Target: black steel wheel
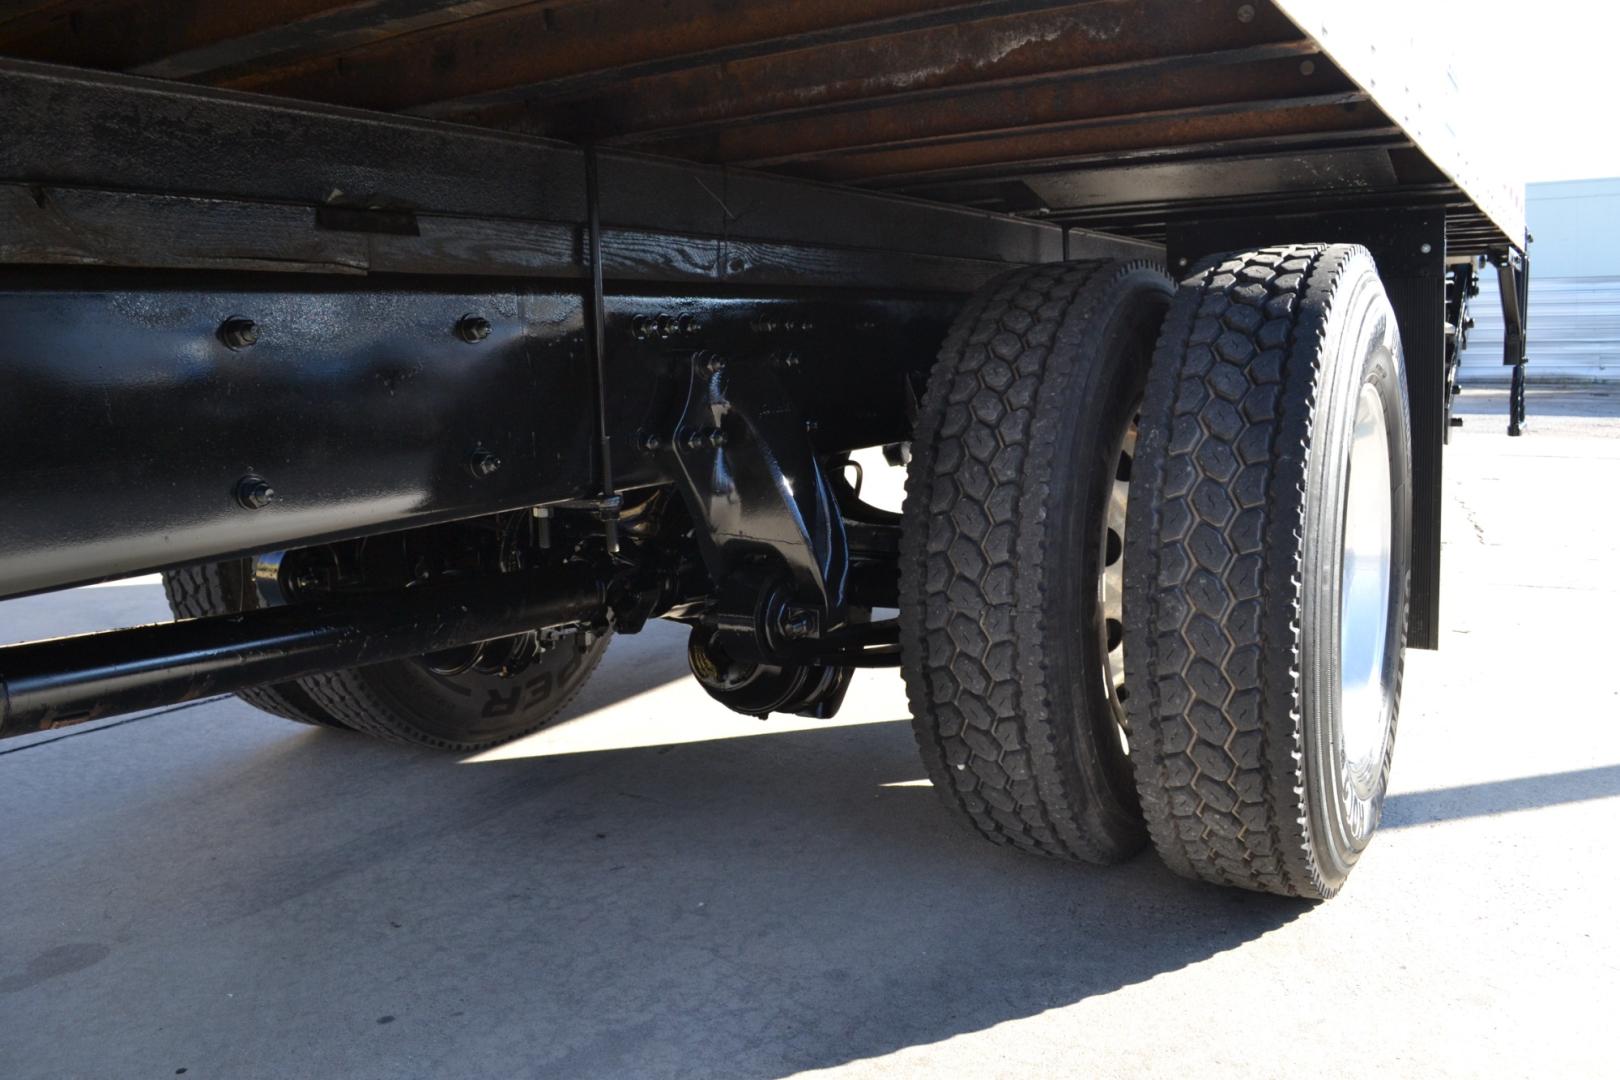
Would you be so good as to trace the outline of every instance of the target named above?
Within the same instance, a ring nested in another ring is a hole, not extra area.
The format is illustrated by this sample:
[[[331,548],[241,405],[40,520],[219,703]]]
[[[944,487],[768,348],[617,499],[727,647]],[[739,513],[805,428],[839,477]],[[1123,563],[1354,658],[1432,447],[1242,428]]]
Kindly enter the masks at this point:
[[[611,636],[567,634],[545,640],[532,633],[414,659],[387,662],[253,688],[237,694],[241,699],[272,714],[305,723],[352,730],[381,739],[463,752],[484,749],[539,729],[556,716],[581,689],[602,658]],[[246,559],[169,571],[163,576],[172,609],[178,618],[228,613],[262,606]]]
[[[1107,526],[1155,338],[1173,286],[1161,270],[1142,262],[1100,261],[1031,267],[991,282],[958,316],[932,372],[913,442],[902,528],[900,599],[903,667],[919,748],[932,783],[948,806],[987,838],[1035,853],[1096,862],[1118,861],[1147,841],[1114,708],[1106,587],[1123,550],[1118,536],[1110,545]]]
[[[1208,261],[1182,283],[1164,325],[1147,385],[1127,525],[1125,615],[1132,762],[1149,831],[1165,863],[1184,876],[1286,895],[1324,899],[1340,889],[1378,824],[1393,752],[1407,622],[1411,516],[1410,445],[1406,382],[1395,318],[1370,255],[1362,247],[1313,245],[1271,248]]]

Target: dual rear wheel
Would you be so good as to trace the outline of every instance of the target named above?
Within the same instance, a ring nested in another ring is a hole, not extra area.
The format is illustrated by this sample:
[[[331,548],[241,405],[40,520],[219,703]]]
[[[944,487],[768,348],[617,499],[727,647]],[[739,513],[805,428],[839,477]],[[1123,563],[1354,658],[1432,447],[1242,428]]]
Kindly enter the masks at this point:
[[[962,312],[942,351],[920,413],[908,483],[901,570],[904,669],[922,758],[947,804],[990,839],[1047,855],[1104,862],[1125,858],[1151,840],[1169,866],[1188,877],[1290,895],[1322,898],[1337,892],[1376,826],[1389,771],[1404,649],[1410,526],[1410,457],[1405,382],[1394,317],[1368,252],[1355,246],[1299,245],[1211,259],[1177,286],[1146,263],[1096,262],[1025,268],[994,282]]]

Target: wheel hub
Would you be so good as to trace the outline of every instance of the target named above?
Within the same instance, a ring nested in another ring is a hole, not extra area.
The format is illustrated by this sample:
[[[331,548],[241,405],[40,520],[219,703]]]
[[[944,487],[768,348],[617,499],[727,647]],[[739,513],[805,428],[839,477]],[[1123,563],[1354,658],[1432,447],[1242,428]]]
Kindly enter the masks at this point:
[[[1380,772],[1391,720],[1388,704],[1386,661],[1390,615],[1393,508],[1389,443],[1383,401],[1376,387],[1370,384],[1362,386],[1357,403],[1346,486],[1341,584],[1339,681],[1341,728],[1346,763],[1351,777],[1359,785]]]
[[[1122,746],[1128,751],[1129,724],[1124,702],[1128,696],[1123,658],[1123,567],[1124,541],[1132,463],[1135,456],[1139,419],[1134,409],[1122,433],[1104,509],[1099,553],[1098,594],[1098,627],[1104,688],[1119,731]]]

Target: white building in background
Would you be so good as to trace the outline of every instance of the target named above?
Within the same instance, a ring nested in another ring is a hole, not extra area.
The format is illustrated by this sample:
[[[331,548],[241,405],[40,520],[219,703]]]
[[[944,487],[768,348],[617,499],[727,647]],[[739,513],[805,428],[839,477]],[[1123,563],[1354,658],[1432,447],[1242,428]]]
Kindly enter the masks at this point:
[[[1526,190],[1528,227],[1534,239],[1530,247],[1530,290],[1527,374],[1532,384],[1553,381],[1620,381],[1620,178],[1530,184]],[[1511,371],[1502,365],[1502,319],[1495,271],[1487,267],[1481,278],[1481,294],[1472,301],[1470,311],[1476,323],[1461,359],[1460,382],[1464,385],[1506,381]]]

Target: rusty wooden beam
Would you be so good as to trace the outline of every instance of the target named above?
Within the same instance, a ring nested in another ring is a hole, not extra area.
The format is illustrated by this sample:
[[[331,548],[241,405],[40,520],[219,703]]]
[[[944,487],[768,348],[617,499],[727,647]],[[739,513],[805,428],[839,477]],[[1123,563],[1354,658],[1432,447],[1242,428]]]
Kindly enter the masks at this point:
[[[107,70],[122,70],[146,60],[198,46],[237,37],[315,14],[353,5],[356,0],[266,0],[250,4],[226,3],[197,4],[194,0],[63,0],[0,24],[0,53],[13,57]]]
[[[839,182],[881,182],[889,186],[904,186],[974,175],[1013,177],[1026,170],[1055,167],[1080,156],[1121,155],[1143,149],[1161,151],[1179,146],[1234,140],[1302,136],[1306,139],[1385,126],[1388,120],[1358,92],[1279,101],[1244,102],[997,131],[917,140],[910,143],[824,156],[783,170],[795,175]]]
[[[0,52],[13,57],[174,78],[275,57],[282,61],[301,55],[332,52],[412,30],[511,7],[530,0],[266,0],[254,3],[197,3],[193,0],[62,0],[0,23]]]
[[[630,145],[643,138],[724,125],[741,118],[837,106],[845,103],[1177,55],[1303,41],[1302,33],[1273,9],[1264,8],[1249,22],[1236,19],[1226,5],[1178,0],[1140,0],[1135,4],[1093,3],[999,15],[986,13],[963,21],[710,63],[632,78],[620,74],[580,87],[578,78],[541,84],[499,94],[499,100],[460,99],[419,106],[410,111],[473,124],[570,139],[608,140]]]
[[[678,135],[635,144],[650,152],[711,162],[743,163],[767,168],[926,140],[1234,103],[1296,98],[1353,91],[1353,84],[1322,61],[1300,53],[1304,42],[1213,54],[1176,57],[872,100],[839,107],[739,121],[698,135]]]
[[[84,0],[0,0],[0,26],[19,18],[75,3],[82,2]]]
[[[597,77],[622,78],[660,68],[733,59],[778,49],[807,46],[957,20],[980,13],[1038,10],[1058,6],[1055,0],[839,0],[755,0],[743,4],[721,0],[670,0],[654,5],[641,0],[574,0],[562,3],[534,3],[330,55],[211,81],[231,88],[361,107],[399,111],[454,99],[481,98],[561,80]]]
[[[269,63],[286,64],[317,56],[334,54],[420,30],[447,25],[469,18],[519,6],[532,0],[359,0],[353,3],[241,37],[206,44],[130,68],[133,73],[170,78],[193,78],[206,74],[208,81],[224,82]]]

